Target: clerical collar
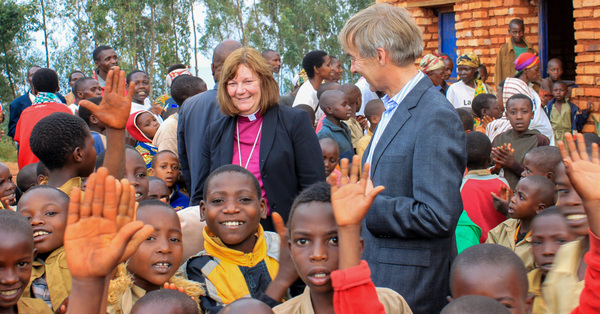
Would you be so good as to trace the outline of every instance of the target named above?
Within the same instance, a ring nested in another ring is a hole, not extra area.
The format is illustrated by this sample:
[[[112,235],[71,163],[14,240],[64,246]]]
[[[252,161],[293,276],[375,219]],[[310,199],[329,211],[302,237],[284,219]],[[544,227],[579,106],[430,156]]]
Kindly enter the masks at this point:
[[[245,117],[251,121],[256,121],[254,120],[258,119],[258,114],[260,110],[261,109],[257,110],[255,113],[248,115],[239,114],[241,115],[239,116]]]

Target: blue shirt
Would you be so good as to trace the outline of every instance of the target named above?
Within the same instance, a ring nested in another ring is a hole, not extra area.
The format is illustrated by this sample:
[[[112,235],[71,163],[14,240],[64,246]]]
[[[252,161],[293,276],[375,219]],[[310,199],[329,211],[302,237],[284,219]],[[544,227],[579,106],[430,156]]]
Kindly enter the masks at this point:
[[[385,109],[386,109],[382,115],[381,119],[377,126],[372,138],[369,152],[367,156],[366,163],[371,164],[374,150],[377,144],[390,121],[395,112],[396,108],[424,76],[424,74],[420,71],[394,96],[390,98],[387,94],[382,99]]]
[[[319,140],[325,138],[331,138],[336,141],[339,147],[340,159],[349,157],[351,159],[354,153],[351,140],[351,134],[349,129],[342,121],[339,127],[333,123],[326,118],[325,118],[321,129],[318,133],[317,136]]]

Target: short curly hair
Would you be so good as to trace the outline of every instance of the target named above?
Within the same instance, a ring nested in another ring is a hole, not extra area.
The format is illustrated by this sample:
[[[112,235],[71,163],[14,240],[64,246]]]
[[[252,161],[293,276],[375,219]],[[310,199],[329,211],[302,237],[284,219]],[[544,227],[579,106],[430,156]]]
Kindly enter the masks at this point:
[[[68,161],[68,157],[77,147],[84,148],[86,138],[91,136],[90,130],[83,119],[68,113],[56,112],[40,120],[33,128],[30,138],[30,146],[32,151],[47,168],[50,171],[64,167]]]
[[[42,68],[35,72],[32,78],[32,84],[35,90],[39,92],[57,93],[59,89],[59,79],[57,74],[54,70],[46,68]]]
[[[309,78],[313,78],[315,74],[314,71],[314,67],[320,68],[324,64],[324,59],[328,54],[327,52],[319,50],[311,51],[305,55],[302,61],[302,66],[306,73]]]
[[[290,229],[291,223],[296,210],[300,205],[313,202],[331,203],[331,187],[329,183],[325,182],[317,182],[308,187],[299,194],[295,199],[292,205],[288,219],[287,224],[288,229]]]

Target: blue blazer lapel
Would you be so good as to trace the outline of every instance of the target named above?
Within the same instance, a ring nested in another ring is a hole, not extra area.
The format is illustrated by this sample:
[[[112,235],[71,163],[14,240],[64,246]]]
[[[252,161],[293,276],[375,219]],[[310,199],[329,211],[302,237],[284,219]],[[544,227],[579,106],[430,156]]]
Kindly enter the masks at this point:
[[[279,110],[277,105],[266,112],[263,118],[263,122],[261,134],[260,147],[260,169],[262,173],[262,171],[268,156],[272,148],[274,143],[278,117],[278,112]]]
[[[424,93],[432,84],[428,77],[423,77],[408,94],[398,106],[395,111],[390,121],[387,125],[376,146],[373,153],[371,169],[371,174],[375,173],[379,160],[385,150],[409,118],[411,117],[410,110],[416,106]],[[367,149],[370,149],[371,143]]]

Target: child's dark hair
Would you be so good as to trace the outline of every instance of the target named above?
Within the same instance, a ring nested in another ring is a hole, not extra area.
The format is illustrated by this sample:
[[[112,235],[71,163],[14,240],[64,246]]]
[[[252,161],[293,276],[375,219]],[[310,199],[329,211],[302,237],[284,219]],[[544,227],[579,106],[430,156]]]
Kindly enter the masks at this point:
[[[530,106],[529,109],[533,111],[533,103],[531,99],[531,98],[526,95],[522,94],[516,94],[512,96],[506,101],[505,108],[506,106],[507,110],[508,112],[509,103],[512,101],[520,99],[525,100],[527,100]]]
[[[185,69],[187,68],[186,65],[179,63],[177,64],[172,65],[167,69],[167,73],[169,73],[177,69]]]
[[[492,94],[484,93],[485,94],[480,94],[475,97],[472,102],[472,109],[479,118],[483,118],[483,115],[482,110],[485,109],[489,108],[489,107],[492,103],[494,106],[497,102],[497,98],[496,96]]]
[[[535,216],[533,220],[531,221],[534,221],[538,219],[538,217],[543,217],[547,216],[556,215],[562,217],[563,217],[562,213],[561,212],[557,206],[552,206],[548,207]]]
[[[326,182],[318,182],[311,185],[302,191],[295,199],[291,207],[287,223],[288,229],[291,225],[292,220],[296,210],[298,206],[308,203],[313,202],[331,203],[331,186]]]
[[[555,146],[541,146],[533,148],[525,156],[529,156],[531,160],[535,161],[536,166],[542,169],[546,173],[551,172],[555,172],[558,165],[562,162],[562,159],[559,148]]]
[[[32,78],[32,84],[35,89],[39,92],[56,93],[59,89],[59,79],[57,74],[54,70],[46,68],[42,68],[35,72]]]
[[[459,271],[470,272],[473,267],[482,266],[489,266],[495,269],[509,269],[518,279],[519,286],[521,286],[524,297],[527,295],[529,285],[527,275],[527,271],[521,259],[510,249],[497,244],[486,244],[474,245],[466,249],[458,255],[452,264],[450,274],[450,287],[452,295],[455,290],[454,283],[456,282],[455,277]]]
[[[85,121],[88,126],[90,125],[90,117],[93,113],[86,108],[82,106],[80,106],[78,110],[78,115]],[[102,98],[103,97],[91,97],[93,98],[85,99],[97,105],[100,105]]]
[[[247,176],[252,182],[256,191],[258,198],[262,198],[262,192],[260,186],[260,184],[254,175],[246,169],[238,165],[228,164],[229,165],[224,165],[214,170],[208,177],[205,182],[204,187],[203,194],[203,198],[206,199],[207,197],[208,188],[213,178],[223,173],[238,173]]]
[[[456,111],[458,114],[463,126],[465,132],[468,131],[473,131],[474,129],[474,123],[475,125],[474,119],[471,113],[465,108],[457,108]]]
[[[560,80],[557,81],[552,84],[552,87],[554,87],[554,85],[558,84],[562,84],[566,89],[567,85],[564,81]]]
[[[75,82],[72,88],[72,92],[76,97],[79,90],[83,84],[87,81],[91,80],[95,80],[94,78],[90,77],[83,77]]]
[[[322,94],[326,91],[333,90],[337,90],[341,88],[340,84],[339,83],[331,82],[327,82],[322,84],[321,84],[317,90],[317,99],[320,100]]]
[[[37,176],[36,172],[37,164],[33,163],[25,166],[21,168],[17,175],[16,180],[16,184],[20,191],[24,192],[30,189],[30,185],[35,185],[37,182]]]
[[[29,239],[33,248],[34,243],[33,234],[33,230],[31,225],[27,219],[22,215],[14,211],[10,210],[0,210],[0,234],[4,234],[19,235],[25,239]]]
[[[295,108],[306,111],[307,112],[312,123],[313,126],[316,118],[315,115],[315,110],[309,105],[305,104],[302,104],[295,106]]]
[[[40,120],[33,128],[30,138],[30,146],[32,151],[44,164],[50,171],[64,167],[68,161],[69,157],[77,147],[84,148],[86,138],[91,135],[88,127],[84,120],[71,114],[60,112],[56,112]]]
[[[480,132],[471,132],[466,134],[467,160],[467,168],[470,170],[486,169],[490,163],[490,158],[492,149],[492,145],[488,137],[484,134]]]
[[[556,185],[545,176],[534,175],[522,178],[519,182],[520,183],[524,181],[531,181],[536,187],[537,193],[534,193],[535,197],[537,197],[540,202],[544,203],[547,207],[554,206],[557,200],[557,196]]]
[[[315,73],[314,72],[314,67],[320,68],[324,62],[324,57],[328,55],[326,51],[315,50],[311,51],[305,55],[302,62],[302,66],[306,73],[309,78],[313,78]]]
[[[98,59],[101,52],[107,50],[113,49],[112,47],[104,45],[101,45],[94,49],[92,56],[94,61],[99,61]]]
[[[198,312],[198,308],[195,302],[191,298],[191,297],[180,291],[169,289],[161,289],[153,291],[146,294],[136,302],[131,309],[131,313],[142,313],[143,306],[151,306],[155,304],[167,305],[175,309],[181,310],[184,313],[194,313]]]
[[[37,162],[36,171],[36,176],[44,175],[45,176],[49,176],[49,171],[47,167],[42,163],[44,162],[39,161]]]
[[[509,28],[513,26],[513,25],[518,26],[524,27],[524,21],[521,19],[515,18],[517,19],[512,19],[509,23]]]
[[[511,313],[505,305],[489,297],[478,295],[468,295],[455,299],[443,308],[440,314],[479,314],[483,313],[490,314],[509,314]]]
[[[131,77],[136,73],[143,73],[147,75],[147,73],[141,70],[135,70],[131,71],[131,72],[127,74],[126,79],[126,83],[129,84],[131,83]]]
[[[173,207],[172,207],[168,204],[163,202],[156,199],[148,199],[140,202],[137,210],[139,211],[140,210],[145,207],[153,206],[154,207],[158,206],[159,207],[163,207],[169,209],[169,210],[174,212]]]
[[[51,190],[55,192],[58,196],[61,199],[68,205],[70,201],[70,197],[64,192],[61,190],[51,186],[47,185],[37,185],[35,186],[30,188],[27,192],[23,194],[23,198],[28,195],[37,190]]]
[[[374,116],[380,113],[380,111],[383,112],[381,109],[385,110],[385,108],[382,100],[378,98],[371,100],[367,102],[365,106],[364,113],[365,117],[370,120],[372,116]],[[376,110],[379,109],[381,110]]]
[[[332,98],[336,93],[344,97],[343,99],[345,99],[345,94],[343,91],[339,90],[327,90],[321,95],[321,99],[319,101],[319,106],[325,113],[327,115],[326,109],[334,105],[332,102]]]
[[[163,155],[166,154],[170,154],[176,157],[179,163],[179,159],[177,155],[173,152],[169,150],[164,150],[159,152],[154,155],[151,161],[151,168],[154,168],[158,159],[158,157]]]
[[[172,82],[171,87],[171,96],[178,106],[182,106],[185,100],[192,96],[200,93],[204,91],[202,87],[204,82],[201,78],[193,76],[187,75],[180,75],[175,78]]]

